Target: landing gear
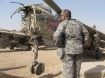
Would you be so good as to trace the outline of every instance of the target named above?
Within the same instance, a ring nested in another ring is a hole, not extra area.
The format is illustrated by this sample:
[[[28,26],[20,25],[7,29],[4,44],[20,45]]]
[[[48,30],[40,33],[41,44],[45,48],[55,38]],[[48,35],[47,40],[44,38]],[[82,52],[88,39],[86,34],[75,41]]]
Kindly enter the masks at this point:
[[[12,46],[10,46],[10,49],[14,49],[14,47]]]
[[[44,72],[45,68],[44,63],[39,63],[37,62],[36,64],[31,66],[30,71],[32,74],[40,75]]]
[[[95,51],[95,58],[99,60],[100,58],[100,49],[98,47]]]
[[[37,60],[32,66],[31,64],[30,71],[33,75],[35,73],[34,68],[38,63]]]
[[[39,62],[35,60],[38,58],[38,41],[35,39],[33,39],[33,43],[32,50],[33,53],[32,64],[30,68],[30,72],[33,74],[40,75],[44,72],[45,68],[45,67],[44,63],[37,63]]]

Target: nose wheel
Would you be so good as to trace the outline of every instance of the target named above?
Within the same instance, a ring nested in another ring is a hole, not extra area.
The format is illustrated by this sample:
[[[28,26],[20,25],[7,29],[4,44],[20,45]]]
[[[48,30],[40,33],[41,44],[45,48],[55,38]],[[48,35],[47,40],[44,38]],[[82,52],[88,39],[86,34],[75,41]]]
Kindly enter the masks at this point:
[[[30,71],[32,74],[40,75],[44,72],[45,68],[45,67],[44,63],[40,63],[36,62],[35,64],[31,66]]]
[[[31,37],[33,38],[32,41],[33,44],[32,49],[33,55],[32,62],[32,66],[30,67],[30,71],[32,74],[41,75],[43,72],[44,74],[45,67],[44,63],[37,63],[39,62],[35,60],[38,58],[38,46],[37,35],[36,38],[35,38]],[[33,36],[35,37],[35,35]]]

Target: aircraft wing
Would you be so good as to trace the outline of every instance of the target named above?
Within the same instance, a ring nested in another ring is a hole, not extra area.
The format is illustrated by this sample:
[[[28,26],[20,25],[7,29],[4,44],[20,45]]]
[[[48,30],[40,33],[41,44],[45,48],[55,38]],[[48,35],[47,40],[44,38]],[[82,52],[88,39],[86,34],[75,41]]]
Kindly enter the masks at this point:
[[[12,35],[25,36],[30,36],[28,35],[27,35],[23,33],[18,31],[13,31],[15,30],[11,31],[11,30],[0,29],[0,33],[2,33]]]
[[[87,30],[92,32],[90,33],[94,35],[95,33],[96,35],[96,30],[101,40],[105,40],[105,34],[91,27],[89,27],[89,26],[84,24],[84,25],[87,29]]]
[[[92,36],[94,36],[95,33],[96,35],[96,30],[100,39],[99,41],[101,49],[102,48],[104,48],[105,46],[105,34],[99,31],[94,28],[88,26],[84,24],[84,25],[88,31],[90,31]]]

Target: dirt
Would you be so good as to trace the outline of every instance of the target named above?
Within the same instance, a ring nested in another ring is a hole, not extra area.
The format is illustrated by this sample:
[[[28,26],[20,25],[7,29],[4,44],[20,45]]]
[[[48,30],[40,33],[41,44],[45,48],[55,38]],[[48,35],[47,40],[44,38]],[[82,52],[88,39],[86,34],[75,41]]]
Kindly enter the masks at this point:
[[[32,52],[30,51],[21,51],[21,49],[9,50],[11,49],[4,49],[0,50],[0,71],[3,72],[6,77],[7,78],[54,78],[58,77],[56,78],[61,78],[62,74],[61,73],[61,62],[57,56],[56,53],[56,48],[54,47],[50,48],[46,47],[40,47],[39,49],[39,53],[38,62],[41,63],[43,62],[45,65],[45,72],[39,76],[30,73],[30,69],[32,57]]]
[[[5,78],[62,78],[62,74],[61,69],[62,71],[62,65],[60,60],[58,56],[57,58],[56,52],[56,48],[54,47],[43,47],[43,46],[39,48],[39,53],[38,62],[41,62],[39,63],[43,62],[45,65],[45,72],[42,74],[38,76],[34,74],[32,74],[30,73],[30,69],[32,57],[32,52],[30,51],[23,51],[20,49],[16,49],[12,50],[8,49],[0,49],[0,72],[4,73],[2,74],[5,75]],[[90,58],[84,58],[86,59],[82,62],[98,61],[92,57],[88,57]],[[102,59],[101,60],[102,62],[105,58],[105,54]],[[0,78],[2,78],[1,75]]]

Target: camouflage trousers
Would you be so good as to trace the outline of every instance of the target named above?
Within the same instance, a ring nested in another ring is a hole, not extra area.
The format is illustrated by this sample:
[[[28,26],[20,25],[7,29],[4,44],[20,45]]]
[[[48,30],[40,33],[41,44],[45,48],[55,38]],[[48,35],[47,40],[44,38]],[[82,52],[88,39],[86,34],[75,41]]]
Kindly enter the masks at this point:
[[[62,70],[64,78],[80,78],[80,75],[81,63],[82,54],[65,54],[63,59],[61,59],[62,61],[63,66],[63,70]]]

